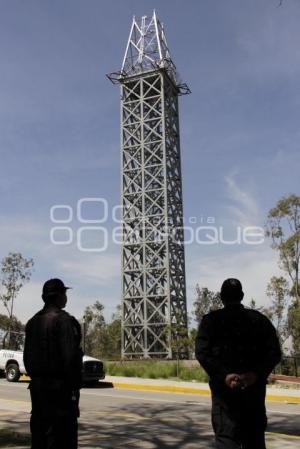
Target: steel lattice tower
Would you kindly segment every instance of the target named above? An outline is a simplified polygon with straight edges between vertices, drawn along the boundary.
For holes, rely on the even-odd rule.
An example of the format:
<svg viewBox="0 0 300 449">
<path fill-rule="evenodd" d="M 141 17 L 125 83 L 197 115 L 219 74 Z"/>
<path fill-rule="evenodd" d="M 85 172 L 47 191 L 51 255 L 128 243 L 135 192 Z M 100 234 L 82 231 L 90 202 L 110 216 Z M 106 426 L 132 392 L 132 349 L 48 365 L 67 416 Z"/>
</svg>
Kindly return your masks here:
<svg viewBox="0 0 300 449">
<path fill-rule="evenodd" d="M 144 16 L 139 21 L 134 18 L 132 24 L 121 71 L 110 75 L 110 80 L 121 84 L 121 150 L 123 229 L 122 262 L 122 358 L 171 358 L 175 355 L 172 340 L 178 337 L 179 328 L 187 330 L 186 292 L 180 148 L 178 106 L 178 95 L 190 92 L 187 86 L 177 82 L 176 68 L 171 59 L 162 25 L 154 12 L 152 18 Z M 186 349 L 181 348 L 179 356 L 186 357 Z"/>
</svg>

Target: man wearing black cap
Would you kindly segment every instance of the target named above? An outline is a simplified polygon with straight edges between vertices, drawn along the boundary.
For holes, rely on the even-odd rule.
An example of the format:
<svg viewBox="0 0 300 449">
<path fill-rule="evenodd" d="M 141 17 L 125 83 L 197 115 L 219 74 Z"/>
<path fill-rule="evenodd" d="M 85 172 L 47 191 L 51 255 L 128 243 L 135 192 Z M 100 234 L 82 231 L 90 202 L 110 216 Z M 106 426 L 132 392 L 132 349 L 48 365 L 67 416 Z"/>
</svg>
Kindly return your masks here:
<svg viewBox="0 0 300 449">
<path fill-rule="evenodd" d="M 207 372 L 210 378 L 210 386 L 212 393 L 212 423 L 215 434 L 217 449 L 265 449 L 265 439 L 264 434 L 267 422 L 265 406 L 266 382 L 271 371 L 280 360 L 281 354 L 278 338 L 275 329 L 267 317 L 255 310 L 244 308 L 241 302 L 244 296 L 241 283 L 236 279 L 228 279 L 223 282 L 221 290 L 221 299 L 225 308 L 210 313 L 204 316 L 200 324 L 196 340 L 195 350 L 196 358 Z"/>
<path fill-rule="evenodd" d="M 30 423 L 32 438 L 31 449 L 77 449 L 77 419 L 79 415 L 79 392 L 81 385 L 82 359 L 82 351 L 80 347 L 81 335 L 80 325 L 76 319 L 63 310 L 67 302 L 66 292 L 68 289 L 60 279 L 49 279 L 43 286 L 42 298 L 45 304 L 43 308 L 27 322 L 25 333 L 24 363 L 27 373 L 31 377 L 30 390 L 32 405 L 31 419 Z"/>
</svg>

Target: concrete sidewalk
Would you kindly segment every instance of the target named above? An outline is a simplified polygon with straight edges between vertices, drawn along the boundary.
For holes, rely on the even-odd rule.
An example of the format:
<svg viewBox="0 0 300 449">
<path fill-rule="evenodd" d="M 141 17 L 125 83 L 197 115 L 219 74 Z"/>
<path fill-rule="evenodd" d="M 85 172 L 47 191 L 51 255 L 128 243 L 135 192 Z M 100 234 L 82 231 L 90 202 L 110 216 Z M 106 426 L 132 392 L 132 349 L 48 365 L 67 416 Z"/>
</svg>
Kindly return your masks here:
<svg viewBox="0 0 300 449">
<path fill-rule="evenodd" d="M 210 395 L 209 385 L 207 383 L 179 381 L 160 379 L 148 379 L 124 377 L 112 376 L 106 376 L 104 381 L 112 384 L 114 388 L 121 388 L 141 390 L 152 391 L 159 391 L 194 394 L 206 395 L 206 396 Z M 267 400 L 272 401 L 280 401 L 292 403 L 300 403 L 300 389 L 292 388 L 283 388 L 278 385 L 269 385 L 267 388 Z"/>
</svg>

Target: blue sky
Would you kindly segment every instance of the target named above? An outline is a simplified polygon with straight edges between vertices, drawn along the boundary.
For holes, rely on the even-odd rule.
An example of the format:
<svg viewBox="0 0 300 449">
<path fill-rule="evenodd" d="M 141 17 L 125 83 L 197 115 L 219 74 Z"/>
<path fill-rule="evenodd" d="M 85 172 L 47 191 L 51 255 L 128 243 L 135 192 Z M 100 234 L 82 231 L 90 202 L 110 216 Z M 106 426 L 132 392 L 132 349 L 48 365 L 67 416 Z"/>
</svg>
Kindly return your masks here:
<svg viewBox="0 0 300 449">
<path fill-rule="evenodd" d="M 214 217 L 216 226 L 223 227 L 227 237 L 234 237 L 237 226 L 263 226 L 269 209 L 283 196 L 292 192 L 299 193 L 300 27 L 300 0 L 286 0 L 280 8 L 277 0 L 188 0 L 140 1 L 72 0 L 1 0 L 0 5 L 0 200 L 1 259 L 10 251 L 19 251 L 35 260 L 35 269 L 31 282 L 21 292 L 16 304 L 16 314 L 24 321 L 41 306 L 40 294 L 42 283 L 49 277 L 58 276 L 74 286 L 67 309 L 80 318 L 85 307 L 100 299 L 105 306 L 108 319 L 120 299 L 120 247 L 110 241 L 107 251 L 101 253 L 79 252 L 75 242 L 68 245 L 53 245 L 50 240 L 51 223 L 50 208 L 57 204 L 69 205 L 75 212 L 78 200 L 88 197 L 106 198 L 109 205 L 108 235 L 112 232 L 111 208 L 119 203 L 120 189 L 119 110 L 119 89 L 108 81 L 104 74 L 120 69 L 133 16 L 151 15 L 154 8 L 164 25 L 170 51 L 183 80 L 189 84 L 193 94 L 180 98 L 180 119 L 183 174 L 184 213 L 186 218 L 195 217 L 193 227 L 205 225 L 208 217 Z M 238 276 L 244 284 L 247 299 L 254 297 L 259 304 L 266 304 L 265 287 L 272 274 L 278 274 L 277 257 L 267 242 L 260 245 L 202 245 L 195 243 L 186 245 L 186 257 L 188 308 L 193 306 L 195 283 L 217 290 L 225 277 Z M 75 215 L 70 225 L 75 235 L 80 225 Z M 96 219 L 97 211 L 92 206 L 84 211 Z"/>
</svg>

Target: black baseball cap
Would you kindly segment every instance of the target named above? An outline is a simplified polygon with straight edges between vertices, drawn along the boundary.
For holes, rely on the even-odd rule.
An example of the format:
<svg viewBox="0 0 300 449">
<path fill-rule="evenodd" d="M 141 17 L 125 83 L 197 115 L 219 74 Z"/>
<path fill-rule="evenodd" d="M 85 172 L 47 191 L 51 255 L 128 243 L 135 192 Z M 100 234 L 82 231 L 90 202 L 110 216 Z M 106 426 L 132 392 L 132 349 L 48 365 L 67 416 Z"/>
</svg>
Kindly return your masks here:
<svg viewBox="0 0 300 449">
<path fill-rule="evenodd" d="M 42 292 L 42 296 L 50 296 L 54 295 L 58 293 L 65 293 L 66 291 L 67 290 L 71 288 L 64 285 L 63 281 L 57 278 L 53 278 L 48 280 L 44 283 Z"/>
</svg>

